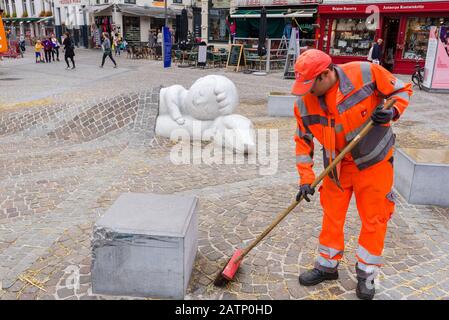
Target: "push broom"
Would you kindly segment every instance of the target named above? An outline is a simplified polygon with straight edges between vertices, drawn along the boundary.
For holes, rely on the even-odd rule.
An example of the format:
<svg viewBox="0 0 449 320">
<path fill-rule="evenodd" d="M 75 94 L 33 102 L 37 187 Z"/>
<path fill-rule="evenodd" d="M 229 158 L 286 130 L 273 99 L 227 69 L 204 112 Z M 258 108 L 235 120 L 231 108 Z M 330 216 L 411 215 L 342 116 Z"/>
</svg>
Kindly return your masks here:
<svg viewBox="0 0 449 320">
<path fill-rule="evenodd" d="M 223 269 L 215 276 L 214 285 L 220 287 L 224 285 L 233 279 L 244 257 L 257 245 L 282 221 L 303 199 L 303 196 L 297 201 L 295 200 L 290 206 L 280 213 L 274 221 L 254 240 L 245 248 L 236 250 L 235 252 Z M 373 121 L 371 119 L 369 122 L 353 139 L 337 156 L 334 160 L 315 180 L 311 185 L 311 188 L 315 188 L 324 178 L 327 175 L 337 166 L 347 153 L 351 151 L 367 133 L 371 130 L 374 125 Z M 390 99 L 384 104 L 384 109 L 389 109 L 394 105 L 395 101 L 394 99 Z"/>
</svg>

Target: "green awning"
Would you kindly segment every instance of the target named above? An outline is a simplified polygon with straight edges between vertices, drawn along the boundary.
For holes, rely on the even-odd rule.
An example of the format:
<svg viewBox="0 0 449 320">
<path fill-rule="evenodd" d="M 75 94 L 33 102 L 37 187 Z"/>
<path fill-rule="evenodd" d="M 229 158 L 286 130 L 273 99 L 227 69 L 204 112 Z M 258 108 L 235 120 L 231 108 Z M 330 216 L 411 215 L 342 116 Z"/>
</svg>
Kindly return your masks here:
<svg viewBox="0 0 449 320">
<path fill-rule="evenodd" d="M 24 18 L 3 18 L 1 19 L 5 22 L 34 22 L 38 21 L 42 19 L 42 17 L 28 17 Z"/>
<path fill-rule="evenodd" d="M 267 10 L 267 18 L 296 18 L 301 17 L 305 18 L 309 17 L 313 17 L 313 15 L 317 13 L 317 9 L 285 9 L 283 10 Z M 260 10 L 251 9 L 253 10 L 246 10 L 242 9 L 238 10 L 231 14 L 231 18 L 260 18 Z"/>
<path fill-rule="evenodd" d="M 284 32 L 284 28 L 287 20 L 295 18 L 295 21 L 300 24 L 299 27 L 301 32 L 300 37 L 307 37 L 302 33 L 308 34 L 312 33 L 316 25 L 314 25 L 313 17 L 317 10 L 315 9 L 293 9 L 285 8 L 287 9 L 267 10 L 267 36 L 270 38 L 281 38 Z M 243 9 L 238 9 L 230 16 L 236 20 L 236 36 L 240 38 L 257 38 L 259 32 L 260 10 L 252 9 L 245 10 Z"/>
</svg>

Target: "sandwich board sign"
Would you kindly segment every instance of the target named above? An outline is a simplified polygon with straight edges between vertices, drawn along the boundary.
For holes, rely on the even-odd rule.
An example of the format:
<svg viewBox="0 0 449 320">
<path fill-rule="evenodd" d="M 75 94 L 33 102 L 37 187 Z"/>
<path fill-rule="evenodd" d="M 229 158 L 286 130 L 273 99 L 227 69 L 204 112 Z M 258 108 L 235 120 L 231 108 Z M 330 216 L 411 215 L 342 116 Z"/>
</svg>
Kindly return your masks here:
<svg viewBox="0 0 449 320">
<path fill-rule="evenodd" d="M 241 65 L 246 66 L 246 62 L 244 53 L 243 46 L 242 44 L 231 44 L 228 56 L 226 68 L 228 69 L 230 68 L 237 72 L 238 72 Z"/>
</svg>

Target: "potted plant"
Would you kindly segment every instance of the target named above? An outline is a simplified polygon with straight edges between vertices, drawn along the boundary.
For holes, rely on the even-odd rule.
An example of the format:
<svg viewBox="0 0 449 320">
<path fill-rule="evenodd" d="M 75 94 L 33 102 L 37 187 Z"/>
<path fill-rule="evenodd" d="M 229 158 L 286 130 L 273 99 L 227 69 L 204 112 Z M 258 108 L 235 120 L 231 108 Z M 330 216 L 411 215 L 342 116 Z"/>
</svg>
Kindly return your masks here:
<svg viewBox="0 0 449 320">
<path fill-rule="evenodd" d="M 12 18 L 17 18 L 17 13 L 15 12 L 12 13 Z"/>
<path fill-rule="evenodd" d="M 27 11 L 24 11 L 22 15 L 23 18 L 27 18 L 28 16 L 28 15 Z"/>
<path fill-rule="evenodd" d="M 51 17 L 53 15 L 52 11 L 48 11 L 46 12 L 45 13 L 46 18 L 47 17 Z"/>
<path fill-rule="evenodd" d="M 44 17 L 45 15 L 45 11 L 43 10 L 39 13 L 39 17 Z"/>
</svg>

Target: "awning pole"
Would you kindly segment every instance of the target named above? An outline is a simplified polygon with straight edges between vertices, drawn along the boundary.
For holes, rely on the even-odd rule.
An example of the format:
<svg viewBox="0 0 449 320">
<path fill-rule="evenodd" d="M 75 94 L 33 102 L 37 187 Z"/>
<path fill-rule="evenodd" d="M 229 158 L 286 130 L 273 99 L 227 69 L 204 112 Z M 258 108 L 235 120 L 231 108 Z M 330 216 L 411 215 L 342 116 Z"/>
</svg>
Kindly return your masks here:
<svg viewBox="0 0 449 320">
<path fill-rule="evenodd" d="M 168 27 L 168 23 L 167 8 L 167 0 L 165 0 L 164 3 L 164 10 L 165 22 L 165 26 Z"/>
</svg>

